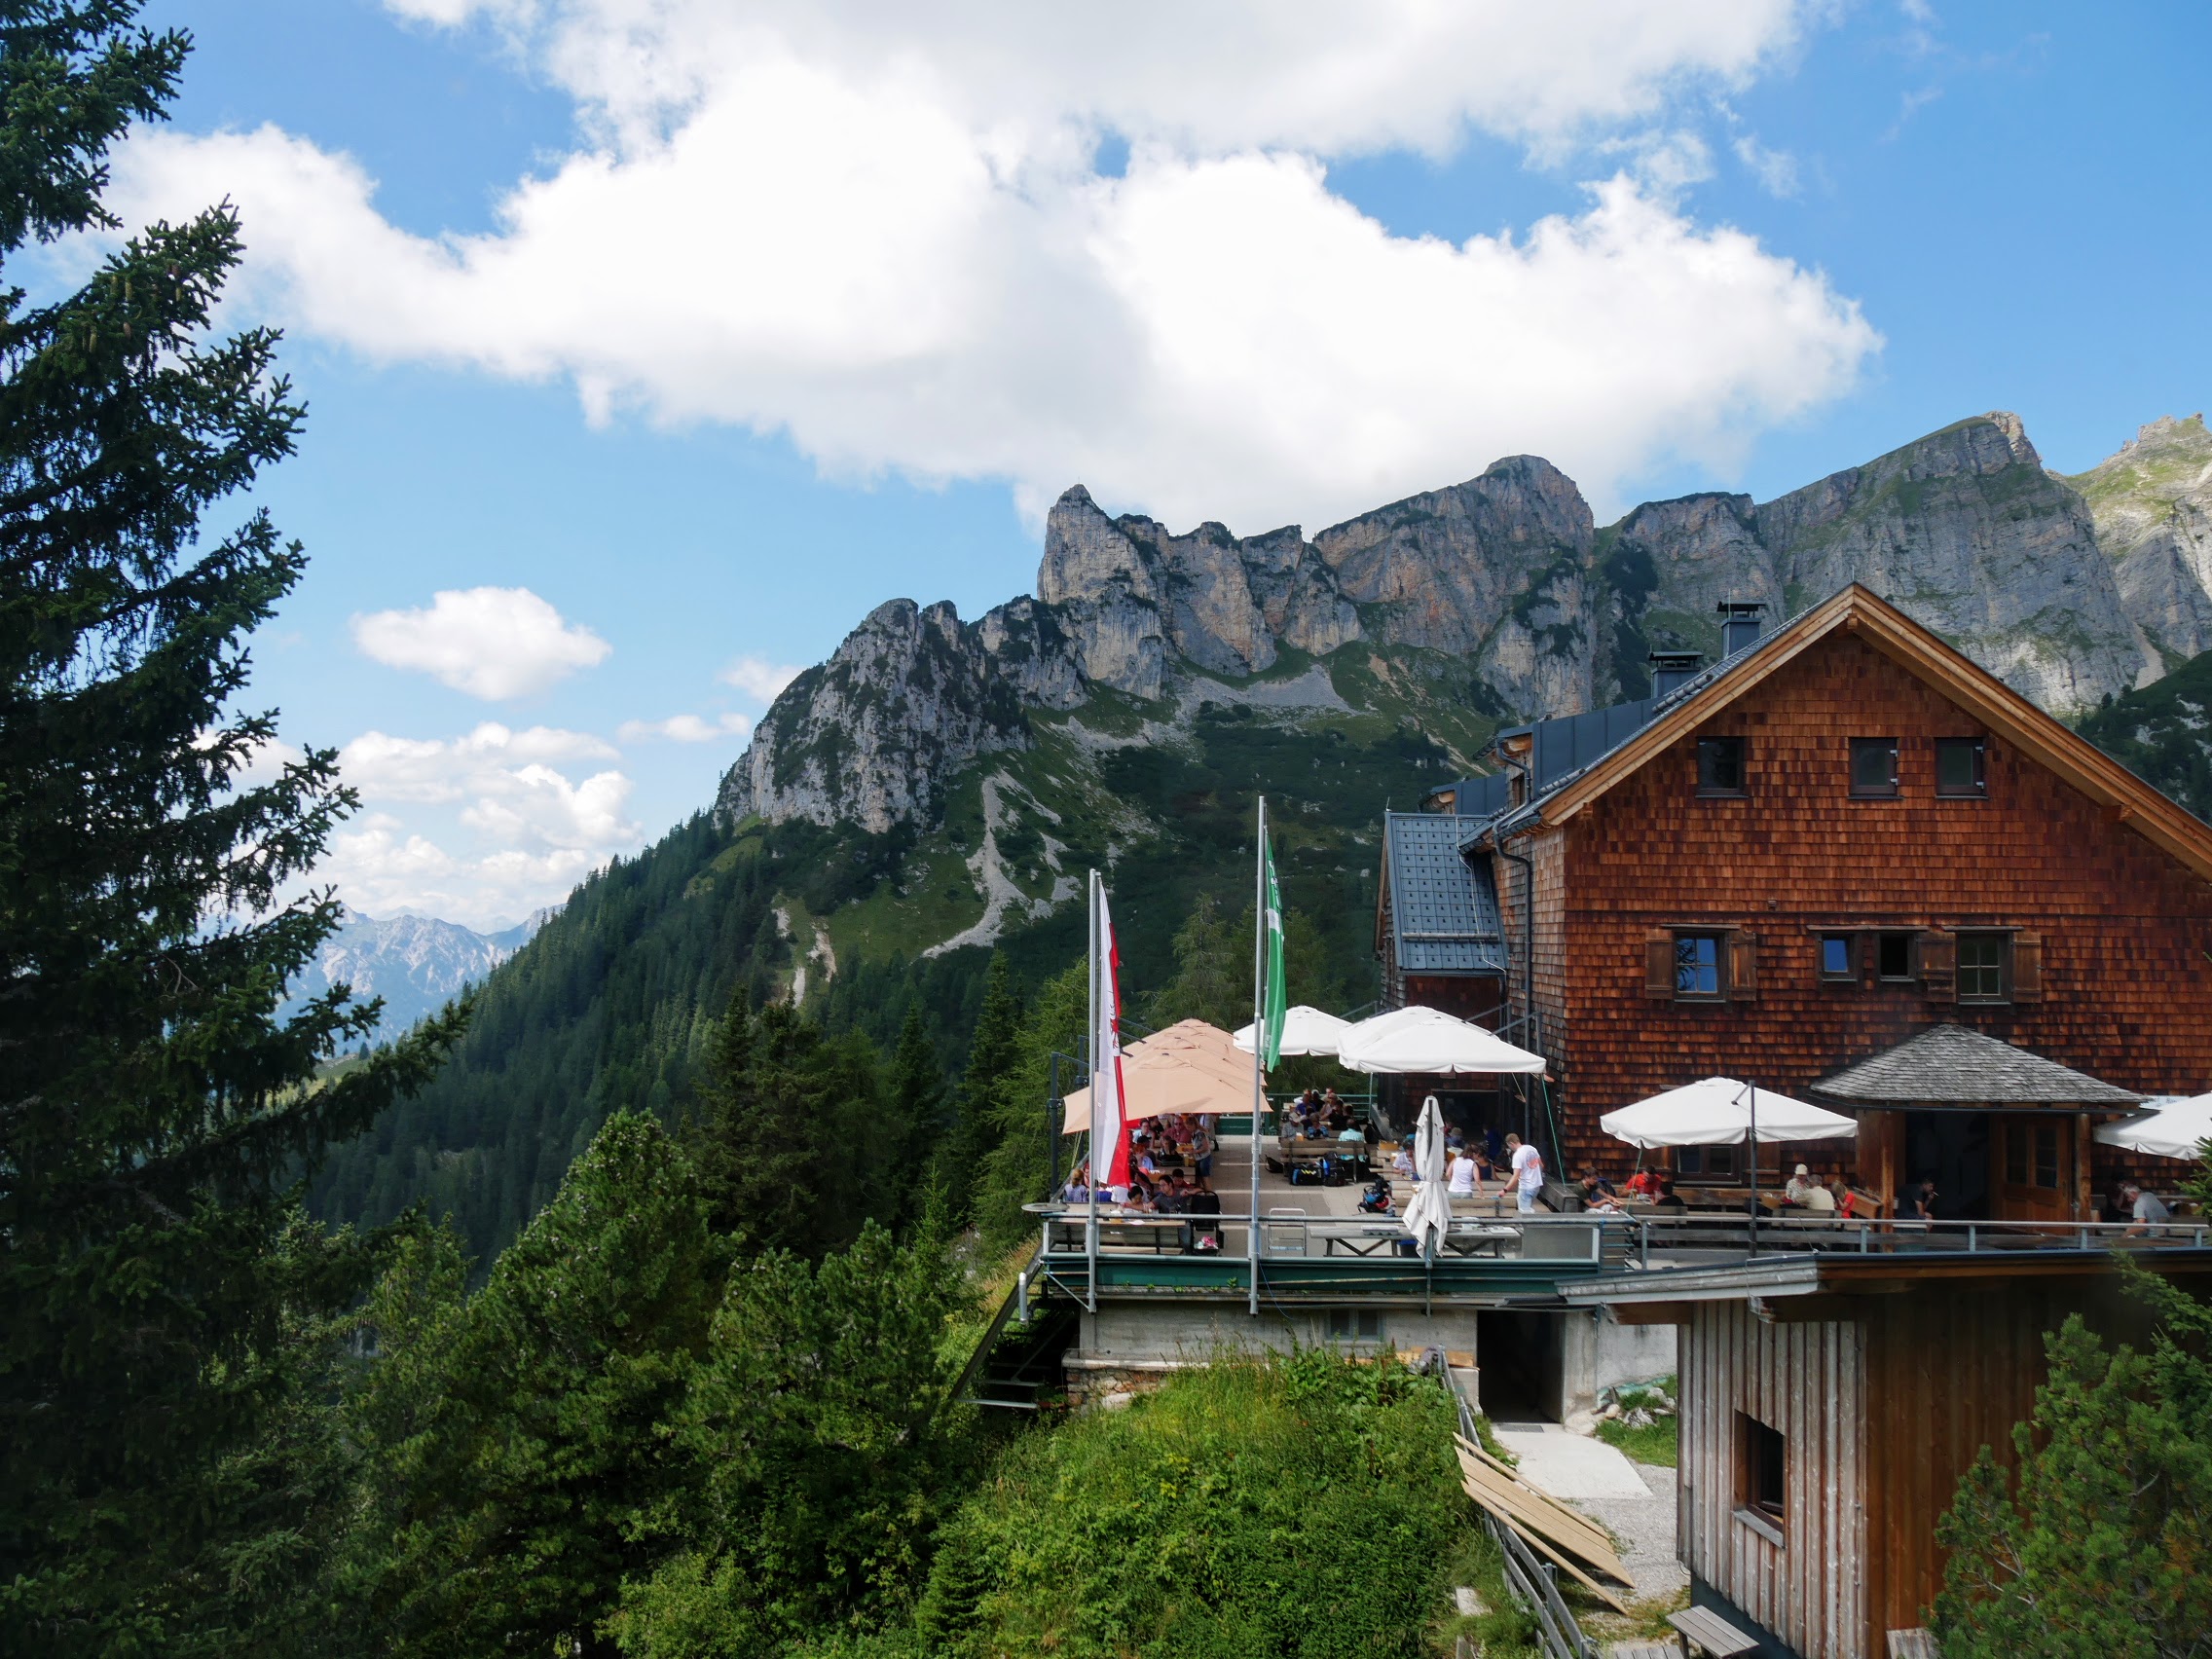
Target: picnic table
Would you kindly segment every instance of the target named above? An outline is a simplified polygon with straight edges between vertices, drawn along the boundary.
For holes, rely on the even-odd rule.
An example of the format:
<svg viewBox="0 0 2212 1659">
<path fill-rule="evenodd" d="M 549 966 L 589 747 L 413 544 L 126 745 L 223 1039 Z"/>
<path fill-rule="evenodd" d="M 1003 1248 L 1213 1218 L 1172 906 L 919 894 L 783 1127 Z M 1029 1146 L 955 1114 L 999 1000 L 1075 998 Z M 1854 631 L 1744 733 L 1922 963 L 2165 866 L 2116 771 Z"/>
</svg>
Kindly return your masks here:
<svg viewBox="0 0 2212 1659">
<path fill-rule="evenodd" d="M 1377 1223 L 1347 1230 L 1331 1230 L 1324 1235 L 1324 1255 L 1346 1254 L 1370 1258 L 1395 1243 L 1412 1244 L 1414 1239 L 1401 1223 Z M 1441 1249 L 1456 1255 L 1501 1254 L 1504 1241 L 1519 1236 L 1515 1228 L 1455 1225 L 1444 1234 Z"/>
</svg>

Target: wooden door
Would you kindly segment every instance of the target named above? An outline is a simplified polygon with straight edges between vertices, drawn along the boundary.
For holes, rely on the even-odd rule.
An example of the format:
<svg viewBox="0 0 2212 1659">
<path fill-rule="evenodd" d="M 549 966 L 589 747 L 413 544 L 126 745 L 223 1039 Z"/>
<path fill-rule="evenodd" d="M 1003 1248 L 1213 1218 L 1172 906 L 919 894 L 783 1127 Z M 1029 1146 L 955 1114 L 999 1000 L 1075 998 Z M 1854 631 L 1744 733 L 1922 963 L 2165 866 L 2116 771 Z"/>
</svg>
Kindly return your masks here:
<svg viewBox="0 0 2212 1659">
<path fill-rule="evenodd" d="M 2024 1221 L 2062 1221 L 2074 1219 L 2076 1187 L 2074 1115 L 2056 1111 L 1993 1115 L 1990 1138 L 1992 1219 Z"/>
</svg>

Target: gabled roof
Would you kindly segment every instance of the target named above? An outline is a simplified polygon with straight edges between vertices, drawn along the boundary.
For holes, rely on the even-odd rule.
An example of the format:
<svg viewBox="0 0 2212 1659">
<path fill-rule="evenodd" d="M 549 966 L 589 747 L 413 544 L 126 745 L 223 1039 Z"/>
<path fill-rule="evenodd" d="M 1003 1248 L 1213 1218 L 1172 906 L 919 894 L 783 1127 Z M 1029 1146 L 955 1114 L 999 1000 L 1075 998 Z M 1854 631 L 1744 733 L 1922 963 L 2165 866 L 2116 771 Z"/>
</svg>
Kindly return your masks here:
<svg viewBox="0 0 2212 1659">
<path fill-rule="evenodd" d="M 1465 823 L 1455 816 L 1424 813 L 1386 813 L 1384 817 L 1384 872 L 1397 966 L 1402 972 L 1434 975 L 1505 975 L 1508 966 L 1498 904 L 1488 861 L 1472 864 L 1460 851 Z"/>
<path fill-rule="evenodd" d="M 2123 1108 L 2139 1104 L 2143 1097 L 1980 1032 L 1945 1022 L 1811 1085 L 1813 1091 L 1836 1100 L 1872 1104 L 2039 1105 Z"/>
<path fill-rule="evenodd" d="M 1563 823 L 1828 636 L 1846 632 L 1896 662 L 2194 871 L 2212 880 L 2212 829 L 1937 637 L 1856 582 L 1790 619 L 1753 645 L 1714 666 L 1653 706 L 1650 716 L 1632 734 L 1538 792 L 1530 804 L 1465 829 L 1467 841 Z"/>
</svg>

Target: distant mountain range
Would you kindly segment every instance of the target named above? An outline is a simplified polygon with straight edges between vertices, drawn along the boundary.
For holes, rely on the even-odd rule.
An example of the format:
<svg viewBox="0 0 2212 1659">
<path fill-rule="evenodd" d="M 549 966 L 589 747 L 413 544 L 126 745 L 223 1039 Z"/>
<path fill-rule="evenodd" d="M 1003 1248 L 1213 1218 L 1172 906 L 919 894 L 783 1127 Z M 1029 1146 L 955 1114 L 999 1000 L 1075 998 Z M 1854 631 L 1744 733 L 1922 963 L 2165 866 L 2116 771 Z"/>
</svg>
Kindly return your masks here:
<svg viewBox="0 0 2212 1659">
<path fill-rule="evenodd" d="M 340 983 L 350 984 L 356 999 L 382 998 L 385 1005 L 377 1036 L 388 1038 L 437 1010 L 468 984 L 479 982 L 521 948 L 558 909 L 556 905 L 539 910 L 515 927 L 486 935 L 452 922 L 405 913 L 381 919 L 349 909 L 341 927 L 324 942 L 313 961 L 291 985 L 292 1007 Z"/>
<path fill-rule="evenodd" d="M 1110 516 L 1078 485 L 1049 514 L 1037 590 L 964 622 L 950 605 L 889 601 L 776 698 L 706 813 L 588 882 L 513 963 L 491 972 L 477 1026 L 440 1078 L 317 1185 L 324 1213 L 381 1221 L 420 1196 L 460 1215 L 472 1245 L 495 1249 L 544 1200 L 604 1116 L 624 1104 L 673 1113 L 731 992 L 795 998 L 820 1018 L 890 1041 L 907 1006 L 924 1006 L 948 1064 L 964 1050 L 987 951 L 999 948 L 1031 984 L 1081 953 L 1085 868 L 1109 871 L 1128 990 L 1139 998 L 1166 976 L 1172 935 L 1203 895 L 1235 916 L 1248 901 L 1254 795 L 1268 793 L 1286 903 L 1311 925 L 1298 1000 L 1347 1009 L 1376 995 L 1373 927 L 1379 813 L 1477 769 L 1496 728 L 1643 695 L 1651 649 L 1718 649 L 1720 602 L 1762 601 L 1773 622 L 1858 580 L 2204 813 L 2212 801 L 2212 441 L 2200 417 L 2154 422 L 2099 467 L 2070 479 L 2046 470 L 2016 416 L 1978 415 L 1767 502 L 1719 492 L 1645 503 L 1601 528 L 1573 481 L 1539 457 L 1507 458 L 1473 479 L 1382 507 L 1309 537 L 1296 526 L 1245 537 L 1210 522 L 1181 535 L 1144 516 Z"/>
</svg>

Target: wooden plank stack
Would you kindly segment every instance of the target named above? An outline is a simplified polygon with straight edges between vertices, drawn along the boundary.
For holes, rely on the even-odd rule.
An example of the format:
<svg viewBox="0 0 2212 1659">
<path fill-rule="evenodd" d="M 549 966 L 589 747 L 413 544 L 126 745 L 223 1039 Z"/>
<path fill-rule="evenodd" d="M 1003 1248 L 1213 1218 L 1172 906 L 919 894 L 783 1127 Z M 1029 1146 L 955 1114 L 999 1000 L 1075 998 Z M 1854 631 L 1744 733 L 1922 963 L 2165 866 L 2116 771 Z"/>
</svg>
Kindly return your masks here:
<svg viewBox="0 0 2212 1659">
<path fill-rule="evenodd" d="M 1627 1607 L 1615 1591 L 1599 1581 L 1602 1576 L 1625 1587 L 1633 1585 L 1607 1535 L 1594 1521 L 1521 1481 L 1516 1471 L 1465 1437 L 1454 1436 L 1465 1491 L 1472 1499 L 1615 1611 L 1626 1613 Z"/>
</svg>

